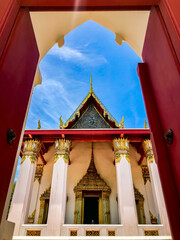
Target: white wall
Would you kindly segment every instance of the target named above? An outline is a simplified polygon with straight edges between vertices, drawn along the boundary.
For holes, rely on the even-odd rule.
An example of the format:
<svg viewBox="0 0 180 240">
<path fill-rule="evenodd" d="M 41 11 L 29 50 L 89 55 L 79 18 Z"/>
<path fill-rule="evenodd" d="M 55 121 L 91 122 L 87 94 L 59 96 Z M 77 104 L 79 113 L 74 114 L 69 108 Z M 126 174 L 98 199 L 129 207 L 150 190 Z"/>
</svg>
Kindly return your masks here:
<svg viewBox="0 0 180 240">
<path fill-rule="evenodd" d="M 92 143 L 90 142 L 72 142 L 72 149 L 70 153 L 70 161 L 71 163 L 68 167 L 67 192 L 67 200 L 65 222 L 67 224 L 74 224 L 74 218 L 75 196 L 73 189 L 86 173 L 91 159 Z M 98 173 L 103 180 L 108 184 L 111 189 L 110 200 L 110 206 L 111 224 L 117 224 L 119 223 L 117 199 L 117 191 L 116 174 L 114 162 L 114 154 L 112 144 L 111 142 L 97 142 L 93 143 L 94 159 L 95 165 Z M 131 168 L 132 172 L 133 182 L 135 186 L 145 198 L 144 204 L 146 223 L 150 224 L 150 220 L 149 209 L 155 217 L 158 214 L 155 209 L 151 186 L 150 182 L 146 182 L 147 186 L 145 187 L 141 168 L 138 164 L 138 160 L 140 159 L 140 154 L 138 154 L 136 149 L 130 145 L 130 152 Z M 47 163 L 44 168 L 38 195 L 37 200 L 35 219 L 34 223 L 38 223 L 38 219 L 40 204 L 40 197 L 44 192 L 51 184 L 53 168 L 54 156 L 55 151 L 54 145 L 49 148 L 49 150 L 44 156 Z M 29 209 L 29 215 L 31 215 L 34 210 L 32 206 L 36 198 L 33 193 L 37 187 L 37 181 L 34 183 L 31 202 L 31 205 Z M 37 163 L 41 163 L 40 158 Z M 143 164 L 145 161 L 143 159 Z"/>
<path fill-rule="evenodd" d="M 72 150 L 70 154 L 70 158 L 71 164 L 68 168 L 68 179 L 67 186 L 68 184 L 67 192 L 68 200 L 67 204 L 66 213 L 65 224 L 73 224 L 74 220 L 75 195 L 73 189 L 86 173 L 91 159 L 92 143 L 83 143 L 74 142 L 72 145 Z M 98 142 L 93 144 L 94 158 L 95 165 L 98 173 L 103 180 L 108 184 L 111 189 L 110 200 L 110 205 L 111 223 L 114 224 L 118 223 L 118 213 L 116 197 L 117 196 L 116 183 L 116 177 L 115 166 L 113 162 L 114 160 L 114 154 L 112 148 L 112 143 L 106 142 L 102 143 Z"/>
</svg>

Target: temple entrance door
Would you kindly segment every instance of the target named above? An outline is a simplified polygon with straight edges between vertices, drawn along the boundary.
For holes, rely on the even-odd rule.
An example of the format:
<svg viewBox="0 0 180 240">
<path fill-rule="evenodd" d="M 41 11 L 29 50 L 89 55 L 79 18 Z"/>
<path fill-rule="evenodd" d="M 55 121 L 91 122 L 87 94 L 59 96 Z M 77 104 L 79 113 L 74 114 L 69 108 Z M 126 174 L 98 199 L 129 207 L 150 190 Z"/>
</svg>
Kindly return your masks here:
<svg viewBox="0 0 180 240">
<path fill-rule="evenodd" d="M 84 197 L 84 224 L 99 224 L 99 197 L 95 197 L 91 196 L 93 197 Z"/>
</svg>

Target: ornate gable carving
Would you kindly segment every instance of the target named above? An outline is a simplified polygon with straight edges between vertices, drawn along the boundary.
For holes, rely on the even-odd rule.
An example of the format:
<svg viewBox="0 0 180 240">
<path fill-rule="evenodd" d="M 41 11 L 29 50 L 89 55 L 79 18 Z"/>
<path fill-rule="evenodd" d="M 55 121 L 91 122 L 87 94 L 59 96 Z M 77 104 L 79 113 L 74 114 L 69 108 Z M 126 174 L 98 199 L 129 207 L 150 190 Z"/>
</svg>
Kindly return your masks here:
<svg viewBox="0 0 180 240">
<path fill-rule="evenodd" d="M 92 103 L 91 103 L 88 109 L 87 110 L 78 121 L 72 128 L 75 129 L 92 128 L 110 128 L 110 126 L 101 116 L 95 108 Z"/>
</svg>

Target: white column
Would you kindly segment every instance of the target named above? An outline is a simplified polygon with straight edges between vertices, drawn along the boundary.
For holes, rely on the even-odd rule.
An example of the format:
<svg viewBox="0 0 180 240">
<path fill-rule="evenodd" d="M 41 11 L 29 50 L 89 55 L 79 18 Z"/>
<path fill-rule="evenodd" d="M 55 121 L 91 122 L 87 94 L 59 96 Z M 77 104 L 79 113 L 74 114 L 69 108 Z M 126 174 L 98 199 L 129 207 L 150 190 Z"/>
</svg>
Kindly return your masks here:
<svg viewBox="0 0 180 240">
<path fill-rule="evenodd" d="M 153 154 L 151 141 L 148 139 L 143 142 L 143 148 L 147 159 L 147 163 L 150 175 L 151 183 L 153 194 L 154 199 L 159 213 L 160 219 L 160 223 L 164 225 L 164 235 L 170 235 L 170 230 L 167 213 L 161 185 L 158 170 L 157 165 L 154 159 L 154 155 Z"/>
<path fill-rule="evenodd" d="M 31 193 L 36 167 L 36 163 L 38 158 L 41 145 L 39 141 L 37 140 L 28 140 L 30 141 L 25 141 L 20 169 L 17 181 L 10 211 L 9 213 L 8 220 L 14 222 L 15 226 L 14 235 L 18 235 L 19 233 L 20 228 L 22 224 L 27 222 L 27 220 L 28 208 L 31 197 Z"/>
<path fill-rule="evenodd" d="M 51 190 L 49 208 L 47 224 L 47 229 L 45 234 L 48 235 L 55 236 L 59 236 L 60 234 L 60 229 L 62 224 L 64 224 L 65 213 L 66 205 L 66 196 L 67 178 L 67 174 L 69 155 L 70 145 L 70 141 L 61 139 L 55 141 L 55 158 L 54 163 Z"/>
<path fill-rule="evenodd" d="M 35 219 L 35 215 L 37 214 L 36 209 L 39 193 L 40 185 L 43 172 L 44 164 L 37 164 L 36 169 L 34 180 L 32 192 L 32 196 L 29 211 L 28 222 L 29 224 L 33 224 Z"/>
<path fill-rule="evenodd" d="M 118 206 L 120 223 L 123 225 L 123 235 L 132 235 L 137 236 L 138 234 L 138 227 L 137 229 L 138 224 L 134 193 L 133 182 L 132 178 L 130 162 L 129 157 L 129 142 L 127 139 L 119 138 L 118 139 L 114 139 L 113 143 L 115 155 L 117 182 L 118 202 Z"/>
</svg>

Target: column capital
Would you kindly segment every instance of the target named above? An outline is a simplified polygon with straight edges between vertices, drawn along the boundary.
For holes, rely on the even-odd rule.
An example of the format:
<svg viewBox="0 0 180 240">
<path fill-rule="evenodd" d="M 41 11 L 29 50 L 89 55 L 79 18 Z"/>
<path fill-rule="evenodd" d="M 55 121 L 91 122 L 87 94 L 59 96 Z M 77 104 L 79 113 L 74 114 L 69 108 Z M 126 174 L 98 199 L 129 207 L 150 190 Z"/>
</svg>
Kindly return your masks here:
<svg viewBox="0 0 180 240">
<path fill-rule="evenodd" d="M 36 163 L 35 162 L 38 158 L 41 147 L 41 142 L 38 140 L 28 140 L 24 142 L 23 154 L 22 158 L 21 163 L 22 164 L 26 158 L 26 157 L 30 157 L 29 158 L 32 163 Z"/>
<path fill-rule="evenodd" d="M 123 156 L 128 160 L 126 161 L 130 162 L 129 155 L 129 140 L 126 138 L 117 138 L 113 140 L 113 144 L 115 156 L 115 160 L 116 162 L 120 162 L 120 161 Z"/>
<path fill-rule="evenodd" d="M 154 161 L 154 157 L 152 148 L 152 144 L 150 139 L 147 139 L 143 141 L 142 144 L 143 149 L 145 153 L 145 155 L 147 159 L 149 162 L 150 163 Z"/>
<path fill-rule="evenodd" d="M 70 150 L 71 142 L 70 140 L 61 139 L 57 139 L 55 142 L 55 158 L 54 162 L 55 164 L 58 159 L 60 155 L 61 156 L 62 156 L 65 163 L 68 163 L 69 158 L 69 154 Z"/>
</svg>

